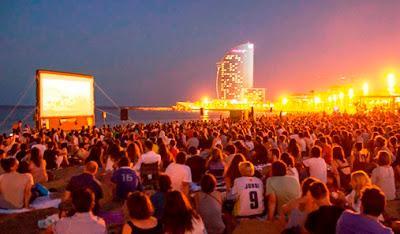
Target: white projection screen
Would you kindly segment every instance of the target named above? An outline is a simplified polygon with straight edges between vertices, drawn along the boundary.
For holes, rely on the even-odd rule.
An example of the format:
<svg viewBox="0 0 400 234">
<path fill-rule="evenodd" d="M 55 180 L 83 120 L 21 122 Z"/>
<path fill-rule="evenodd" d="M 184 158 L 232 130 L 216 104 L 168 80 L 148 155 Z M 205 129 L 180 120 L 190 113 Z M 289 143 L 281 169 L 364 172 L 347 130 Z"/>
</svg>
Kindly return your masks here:
<svg viewBox="0 0 400 234">
<path fill-rule="evenodd" d="M 94 113 L 93 79 L 93 77 L 73 74 L 48 72 L 39 72 L 40 92 L 40 117 L 55 117 L 88 116 L 92 116 Z"/>
<path fill-rule="evenodd" d="M 40 119 L 65 118 L 59 121 L 61 122 L 67 119 L 71 120 L 72 117 L 94 117 L 94 81 L 93 76 L 71 73 L 41 70 L 37 70 L 37 98 L 38 114 Z M 76 122 L 78 120 L 72 120 Z"/>
</svg>

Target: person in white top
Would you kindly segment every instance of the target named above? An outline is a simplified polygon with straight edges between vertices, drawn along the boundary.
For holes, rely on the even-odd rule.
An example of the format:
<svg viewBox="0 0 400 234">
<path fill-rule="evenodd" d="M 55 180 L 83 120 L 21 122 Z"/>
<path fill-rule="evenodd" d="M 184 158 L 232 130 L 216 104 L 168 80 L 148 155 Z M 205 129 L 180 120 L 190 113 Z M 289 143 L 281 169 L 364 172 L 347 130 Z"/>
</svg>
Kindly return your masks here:
<svg viewBox="0 0 400 234">
<path fill-rule="evenodd" d="M 193 147 L 197 148 L 199 147 L 199 143 L 198 134 L 197 132 L 193 132 L 193 136 L 187 140 L 187 148 Z"/>
<path fill-rule="evenodd" d="M 186 159 L 186 153 L 182 151 L 177 154 L 176 158 L 176 162 L 171 163 L 166 169 L 165 173 L 170 177 L 172 189 L 175 190 L 182 192 L 186 195 L 190 194 L 189 193 L 190 184 L 192 183 L 192 178 L 191 171 L 190 167 L 189 167 L 185 165 Z"/>
<path fill-rule="evenodd" d="M 233 196 L 236 200 L 233 212 L 235 216 L 240 217 L 244 217 L 248 216 L 259 215 L 263 213 L 264 209 L 264 199 L 263 192 L 264 194 L 263 182 L 258 178 L 254 176 L 254 165 L 250 162 L 247 161 L 239 163 L 239 171 L 242 176 L 234 180 L 234 184 L 231 191 Z"/>
<path fill-rule="evenodd" d="M 94 215 L 92 212 L 95 202 L 95 196 L 93 192 L 89 189 L 79 190 L 72 194 L 72 202 L 74 207 L 77 212 L 74 216 L 62 218 L 54 224 L 53 229 L 54 234 L 72 234 L 77 233 L 100 234 L 104 234 L 107 232 L 105 222 L 104 220 Z"/>
<path fill-rule="evenodd" d="M 381 188 L 385 195 L 387 200 L 394 200 L 396 197 L 395 179 L 394 174 L 393 168 L 390 166 L 391 158 L 390 154 L 386 150 L 382 150 L 378 152 L 378 164 L 379 166 L 372 171 L 371 179 L 372 183 L 376 185 Z"/>
<path fill-rule="evenodd" d="M 40 155 L 43 156 L 44 156 L 44 152 L 47 148 L 46 145 L 42 144 L 42 140 L 39 136 L 35 141 L 36 141 L 36 144 L 32 145 L 31 149 L 32 148 L 38 148 L 39 150 Z"/>
<path fill-rule="evenodd" d="M 149 140 L 148 140 L 144 142 L 145 149 L 145 153 L 141 155 L 140 159 L 139 160 L 135 166 L 135 170 L 140 171 L 140 168 L 142 163 L 146 164 L 150 164 L 155 163 L 157 162 L 160 167 L 161 165 L 161 156 L 153 151 L 153 142 Z"/>
<path fill-rule="evenodd" d="M 321 156 L 321 148 L 318 146 L 314 146 L 311 150 L 311 158 L 304 160 L 303 163 L 309 170 L 311 178 L 312 177 L 314 177 L 320 180 L 324 183 L 328 182 L 327 181 L 327 166 L 325 161 Z"/>
</svg>

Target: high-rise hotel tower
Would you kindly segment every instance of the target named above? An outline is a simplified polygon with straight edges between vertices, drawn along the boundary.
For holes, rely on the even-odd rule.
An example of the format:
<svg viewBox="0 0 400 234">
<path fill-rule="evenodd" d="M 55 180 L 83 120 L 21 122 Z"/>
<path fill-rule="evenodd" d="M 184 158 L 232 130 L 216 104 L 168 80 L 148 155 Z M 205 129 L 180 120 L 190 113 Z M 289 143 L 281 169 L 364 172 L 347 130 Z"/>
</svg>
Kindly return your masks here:
<svg viewBox="0 0 400 234">
<path fill-rule="evenodd" d="M 227 52 L 224 56 L 217 64 L 217 76 L 216 80 L 217 96 L 219 99 L 223 99 L 234 100 L 232 99 L 240 100 L 244 98 L 245 93 L 247 89 L 253 88 L 253 71 L 254 49 L 254 44 L 250 43 L 246 43 L 238 46 L 234 48 Z"/>
</svg>

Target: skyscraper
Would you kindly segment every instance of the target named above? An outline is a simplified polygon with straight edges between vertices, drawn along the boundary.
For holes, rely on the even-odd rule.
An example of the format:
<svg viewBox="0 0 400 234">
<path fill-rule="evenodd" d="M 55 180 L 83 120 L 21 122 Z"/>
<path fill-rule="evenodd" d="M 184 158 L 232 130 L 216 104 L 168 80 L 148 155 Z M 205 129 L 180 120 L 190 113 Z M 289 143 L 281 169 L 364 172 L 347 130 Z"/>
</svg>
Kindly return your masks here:
<svg viewBox="0 0 400 234">
<path fill-rule="evenodd" d="M 217 63 L 217 76 L 216 81 L 217 97 L 220 99 L 233 99 L 240 100 L 244 98 L 245 90 L 253 87 L 253 71 L 254 49 L 254 45 L 251 43 L 246 43 L 238 46 L 232 49 L 224 55 L 222 59 Z"/>
</svg>

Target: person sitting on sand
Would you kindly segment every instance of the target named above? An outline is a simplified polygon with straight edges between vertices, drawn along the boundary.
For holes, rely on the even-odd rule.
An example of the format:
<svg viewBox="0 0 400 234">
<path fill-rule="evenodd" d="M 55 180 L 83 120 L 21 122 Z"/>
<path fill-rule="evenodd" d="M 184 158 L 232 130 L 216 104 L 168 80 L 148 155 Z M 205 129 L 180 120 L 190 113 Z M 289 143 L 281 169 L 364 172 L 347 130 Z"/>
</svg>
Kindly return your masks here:
<svg viewBox="0 0 400 234">
<path fill-rule="evenodd" d="M 142 185 L 141 187 L 140 179 L 137 174 L 135 170 L 133 170 L 130 166 L 131 163 L 128 157 L 122 157 L 118 162 L 118 169 L 114 171 L 112 176 L 111 181 L 116 184 L 116 195 L 115 195 L 117 200 L 125 200 L 129 193 L 139 190 L 142 190 Z"/>
<path fill-rule="evenodd" d="M 32 175 L 30 173 L 26 173 L 22 174 L 17 172 L 19 164 L 18 160 L 15 158 L 7 158 L 1 160 L 1 166 L 5 172 L 5 174 L 0 175 L 0 208 L 7 209 L 13 209 L 28 208 L 31 196 L 31 189 L 34 183 Z"/>
<path fill-rule="evenodd" d="M 92 190 L 94 192 L 95 196 L 95 205 L 93 211 L 96 215 L 99 209 L 99 200 L 104 197 L 103 196 L 103 191 L 101 185 L 101 183 L 95 178 L 95 174 L 96 176 L 98 170 L 98 166 L 96 162 L 92 161 L 89 161 L 85 166 L 83 173 L 79 175 L 75 176 L 72 177 L 66 187 L 66 190 L 64 196 L 64 201 L 70 199 L 71 197 L 71 193 L 75 192 L 78 190 L 88 188 Z"/>
<path fill-rule="evenodd" d="M 98 234 L 104 234 L 107 232 L 105 222 L 104 220 L 93 214 L 93 210 L 95 205 L 95 194 L 90 189 L 86 188 L 87 189 L 80 189 L 72 192 L 72 203 L 76 211 L 76 213 L 72 216 L 63 218 L 56 222 L 52 229 L 55 234 L 71 234 L 75 233 Z"/>
<path fill-rule="evenodd" d="M 379 222 L 379 216 L 384 212 L 386 204 L 386 200 L 385 195 L 380 188 L 374 186 L 370 186 L 365 188 L 362 192 L 361 201 L 361 214 L 348 210 L 344 211 L 339 219 L 337 223 L 336 230 L 337 234 L 367 233 L 393 234 L 391 228 L 385 226 Z"/>
<path fill-rule="evenodd" d="M 141 192 L 137 191 L 129 195 L 126 202 L 126 206 L 128 210 L 129 215 L 129 219 L 127 223 L 123 226 L 122 233 L 123 234 L 140 233 L 144 233 L 159 234 L 163 233 L 162 226 L 161 222 L 156 219 L 153 215 L 154 209 L 151 202 L 147 195 Z"/>
</svg>

